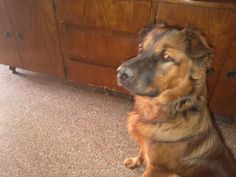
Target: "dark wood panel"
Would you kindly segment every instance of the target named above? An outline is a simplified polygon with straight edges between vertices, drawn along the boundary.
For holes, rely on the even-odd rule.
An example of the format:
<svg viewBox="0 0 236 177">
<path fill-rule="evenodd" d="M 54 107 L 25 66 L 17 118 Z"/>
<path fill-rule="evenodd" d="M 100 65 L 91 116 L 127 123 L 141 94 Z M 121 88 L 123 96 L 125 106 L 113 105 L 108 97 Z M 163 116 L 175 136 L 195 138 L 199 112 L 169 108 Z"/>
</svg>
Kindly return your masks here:
<svg viewBox="0 0 236 177">
<path fill-rule="evenodd" d="M 5 3 L 3 0 L 0 0 L 0 63 L 3 64 L 19 67 L 23 67 L 21 62 L 18 56 L 18 52 L 16 46 L 14 38 L 14 35 L 12 34 L 12 30 L 10 25 L 9 18 L 7 14 Z"/>
<path fill-rule="evenodd" d="M 64 77 L 64 72 L 57 32 L 56 27 L 55 19 L 53 14 L 52 1 L 48 0 L 6 0 L 7 3 L 10 17 L 15 34 L 19 34 L 16 37 L 17 44 L 23 64 L 25 69 L 28 69 L 44 73 L 55 75 L 60 77 Z"/>
<path fill-rule="evenodd" d="M 187 4 L 197 6 L 206 7 L 210 7 L 222 9 L 227 9 L 236 10 L 236 1 L 234 0 L 159 0 L 157 1 L 164 2 L 176 3 L 183 4 Z"/>
<path fill-rule="evenodd" d="M 227 58 L 223 68 L 222 72 L 218 81 L 211 99 L 210 104 L 211 107 L 214 112 L 223 114 L 231 117 L 236 115 L 236 76 L 232 77 L 227 77 L 228 72 L 231 71 L 235 71 L 236 73 L 236 33 L 233 41 L 231 46 L 229 46 L 229 50 L 225 57 Z"/>
<path fill-rule="evenodd" d="M 185 4 L 167 3 L 161 2 L 158 9 L 157 18 L 159 20 L 165 21 L 171 25 L 175 25 L 184 27 L 188 26 L 198 29 L 205 35 L 213 48 L 215 56 L 212 62 L 212 65 L 216 72 L 208 77 L 208 85 L 209 95 L 213 94 L 212 93 L 222 68 L 223 62 L 224 64 L 225 56 L 228 52 L 229 46 L 231 44 L 233 37 L 235 33 L 236 25 L 236 13 L 232 10 L 228 10 L 213 8 L 194 6 Z"/>
<path fill-rule="evenodd" d="M 141 28 L 154 19 L 154 14 L 156 6 L 157 8 L 157 3 L 153 3 L 152 1 L 148 0 L 140 0 L 136 1 L 130 0 L 122 0 L 118 1 L 110 0 L 102 0 L 98 1 L 90 0 L 57 0 L 58 14 L 58 20 L 66 24 L 79 25 L 81 26 L 92 27 L 100 29 L 107 29 L 127 32 L 132 33 L 137 33 Z"/>
<path fill-rule="evenodd" d="M 80 62 L 70 61 L 72 60 L 68 60 L 65 62 L 66 66 L 66 70 L 67 78 L 74 81 L 77 81 L 82 84 L 97 86 L 108 88 L 111 90 L 117 90 L 121 92 L 125 92 L 122 88 L 117 85 L 116 74 L 116 70 L 111 68 L 108 68 L 100 66 L 88 64 Z"/>
<path fill-rule="evenodd" d="M 135 37 L 133 39 L 125 37 L 106 34 L 103 35 L 95 33 L 66 30 L 63 32 L 64 36 L 64 40 L 63 44 L 64 48 L 65 56 L 74 60 L 82 61 L 86 63 L 96 64 L 102 66 L 116 68 L 124 61 L 133 56 L 137 54 L 137 48 L 138 42 Z"/>
</svg>

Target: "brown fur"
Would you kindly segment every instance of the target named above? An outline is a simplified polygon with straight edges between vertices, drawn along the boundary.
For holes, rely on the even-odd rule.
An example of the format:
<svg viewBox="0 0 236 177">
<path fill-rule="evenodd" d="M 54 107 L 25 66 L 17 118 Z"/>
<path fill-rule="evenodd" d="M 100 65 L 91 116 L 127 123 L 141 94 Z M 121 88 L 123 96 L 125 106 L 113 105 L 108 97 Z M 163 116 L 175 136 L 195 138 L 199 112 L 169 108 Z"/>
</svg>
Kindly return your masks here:
<svg viewBox="0 0 236 177">
<path fill-rule="evenodd" d="M 165 51 L 174 58 L 176 64 L 170 63 L 158 66 L 153 74 L 153 80 L 140 93 L 146 94 L 154 90 L 158 87 L 159 93 L 155 96 L 142 95 L 138 94 L 135 97 L 135 103 L 134 110 L 129 114 L 128 121 L 128 129 L 140 147 L 140 151 L 137 157 L 126 159 L 123 164 L 132 169 L 142 164 L 144 160 L 146 163 L 146 169 L 142 177 L 169 177 L 173 176 L 190 177 L 236 177 L 236 166 L 233 158 L 222 141 L 214 126 L 207 106 L 206 97 L 206 70 L 211 54 L 211 50 L 207 44 L 205 38 L 196 31 L 187 29 L 176 32 L 165 34 L 156 42 L 155 35 L 161 33 L 169 28 L 164 25 L 156 25 L 149 30 L 145 29 L 142 42 L 143 50 L 147 50 L 154 46 L 154 53 L 160 53 L 165 47 Z M 134 76 L 134 85 L 142 84 L 138 77 Z M 126 68 L 130 66 L 130 63 L 125 63 Z M 128 89 L 132 94 L 132 89 Z"/>
</svg>

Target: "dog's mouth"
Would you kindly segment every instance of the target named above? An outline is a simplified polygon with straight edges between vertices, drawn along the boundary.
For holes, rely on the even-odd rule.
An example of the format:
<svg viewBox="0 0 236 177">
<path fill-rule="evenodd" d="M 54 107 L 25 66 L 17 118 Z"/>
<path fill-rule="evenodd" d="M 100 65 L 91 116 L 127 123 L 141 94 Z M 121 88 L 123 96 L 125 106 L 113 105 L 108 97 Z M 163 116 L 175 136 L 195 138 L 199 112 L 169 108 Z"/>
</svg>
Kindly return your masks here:
<svg viewBox="0 0 236 177">
<path fill-rule="evenodd" d="M 147 89 L 145 89 L 146 87 L 142 85 L 142 87 L 140 86 L 141 87 L 136 86 L 139 85 L 133 81 L 135 80 L 134 78 L 130 79 L 127 79 L 127 76 L 123 75 L 122 74 L 118 72 L 117 75 L 117 84 L 122 87 L 124 88 L 130 93 L 134 95 L 145 96 L 154 97 L 158 95 L 159 93 L 159 91 L 158 90 L 154 90 L 144 91 Z"/>
</svg>

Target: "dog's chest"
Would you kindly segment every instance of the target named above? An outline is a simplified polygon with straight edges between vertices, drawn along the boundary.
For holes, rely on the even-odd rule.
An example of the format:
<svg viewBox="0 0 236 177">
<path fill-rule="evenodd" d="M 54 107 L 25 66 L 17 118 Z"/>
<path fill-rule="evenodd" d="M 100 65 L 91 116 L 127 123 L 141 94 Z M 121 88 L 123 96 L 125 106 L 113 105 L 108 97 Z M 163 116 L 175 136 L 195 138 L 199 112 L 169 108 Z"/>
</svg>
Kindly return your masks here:
<svg viewBox="0 0 236 177">
<path fill-rule="evenodd" d="M 164 171 L 166 170 L 170 171 L 174 171 L 180 167 L 178 166 L 182 163 L 181 160 L 184 155 L 183 152 L 184 154 L 185 145 L 176 143 L 169 143 L 167 144 L 163 143 L 159 143 L 153 144 L 147 143 L 146 146 L 146 150 L 144 151 L 145 155 L 144 156 L 147 162 L 154 165 L 157 168 Z"/>
<path fill-rule="evenodd" d="M 150 138 L 152 135 L 150 125 L 151 124 L 143 122 L 140 118 L 140 115 L 134 112 L 131 112 L 129 116 L 128 121 L 128 125 L 129 131 L 131 134 L 139 144 L 143 151 L 146 160 L 159 166 L 164 166 L 170 168 L 176 168 L 177 163 L 182 156 L 186 148 L 186 144 L 182 142 L 168 143 L 163 143 L 153 142 Z M 158 130 L 156 129 L 155 133 L 157 133 Z"/>
</svg>

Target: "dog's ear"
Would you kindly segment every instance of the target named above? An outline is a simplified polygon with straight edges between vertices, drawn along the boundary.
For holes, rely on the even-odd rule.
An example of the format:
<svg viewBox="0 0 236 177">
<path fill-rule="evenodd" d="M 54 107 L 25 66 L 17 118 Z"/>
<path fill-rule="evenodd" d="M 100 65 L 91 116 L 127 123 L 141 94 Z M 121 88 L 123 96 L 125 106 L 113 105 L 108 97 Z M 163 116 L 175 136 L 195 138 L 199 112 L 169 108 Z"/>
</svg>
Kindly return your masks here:
<svg viewBox="0 0 236 177">
<path fill-rule="evenodd" d="M 167 25 L 163 22 L 159 21 L 159 22 L 154 23 L 147 26 L 142 29 L 139 33 L 139 38 L 140 40 L 144 38 L 149 32 L 156 28 L 165 28 L 166 26 Z"/>
<path fill-rule="evenodd" d="M 185 34 L 185 44 L 186 48 L 185 48 L 187 56 L 188 56 L 193 59 L 199 59 L 197 60 L 201 63 L 204 63 L 208 61 L 212 58 L 212 50 L 207 43 L 206 39 L 197 31 L 193 29 L 187 28 L 183 30 Z"/>
</svg>

